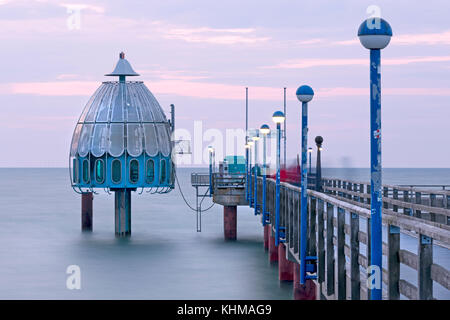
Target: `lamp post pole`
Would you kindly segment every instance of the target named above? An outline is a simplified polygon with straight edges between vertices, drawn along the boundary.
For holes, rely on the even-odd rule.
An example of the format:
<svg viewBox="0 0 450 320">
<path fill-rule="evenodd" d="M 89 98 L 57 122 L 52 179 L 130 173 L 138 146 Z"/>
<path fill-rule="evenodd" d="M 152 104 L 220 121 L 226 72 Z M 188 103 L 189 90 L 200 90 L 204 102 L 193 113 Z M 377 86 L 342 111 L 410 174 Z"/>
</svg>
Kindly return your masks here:
<svg viewBox="0 0 450 320">
<path fill-rule="evenodd" d="M 246 140 L 245 149 L 246 155 L 245 162 L 246 160 L 245 167 L 245 180 L 246 178 L 245 188 L 246 200 L 249 201 L 249 189 L 248 182 L 249 178 L 248 173 L 248 161 L 249 151 L 250 145 L 249 145 Z"/>
<path fill-rule="evenodd" d="M 321 155 L 323 139 L 321 136 L 317 136 L 315 139 L 316 144 L 317 148 L 316 170 L 316 191 L 322 192 L 322 188 L 321 177 L 322 177 L 321 170 Z"/>
<path fill-rule="evenodd" d="M 249 164 L 248 177 L 249 175 L 248 184 L 248 198 L 250 207 L 253 207 L 252 188 L 252 150 L 251 150 L 253 143 L 254 142 L 250 140 L 248 141 L 249 147 L 248 151 L 249 153 Z"/>
<path fill-rule="evenodd" d="M 313 152 L 312 148 L 308 148 L 309 160 L 309 169 L 308 174 L 311 175 L 312 171 L 311 161 L 312 155 L 312 150 Z"/>
<path fill-rule="evenodd" d="M 210 196 L 214 195 L 213 194 L 213 186 L 212 188 L 213 181 L 212 176 L 213 178 L 213 155 L 214 149 L 210 146 L 208 147 L 209 157 L 209 186 Z"/>
<path fill-rule="evenodd" d="M 258 133 L 255 134 L 257 135 L 253 137 L 255 148 L 254 147 L 255 156 L 254 175 L 254 214 L 257 215 L 258 213 L 258 205 L 257 186 L 258 166 L 258 143 L 259 137 Z"/>
<path fill-rule="evenodd" d="M 264 124 L 260 127 L 260 132 L 263 136 L 263 168 L 262 173 L 263 177 L 262 192 L 262 207 L 261 211 L 262 215 L 262 223 L 264 227 L 269 221 L 266 210 L 266 177 L 267 173 L 266 164 L 266 146 L 267 136 L 270 132 L 270 129 L 268 125 Z"/>
<path fill-rule="evenodd" d="M 368 280 L 368 286 L 371 300 L 382 300 L 382 195 L 382 173 L 381 150 L 381 82 L 380 50 L 384 48 L 389 44 L 392 34 L 392 30 L 390 26 L 385 20 L 378 17 L 374 17 L 365 20 L 359 27 L 358 34 L 361 43 L 365 48 L 370 49 L 370 132 L 371 186 L 371 220 L 370 224 L 371 236 L 371 246 L 370 250 L 371 254 L 370 265 L 368 268 L 368 279 L 375 279 L 374 282 Z"/>
<path fill-rule="evenodd" d="M 284 113 L 280 111 L 276 111 L 273 115 L 273 120 L 276 124 L 277 130 L 277 142 L 276 165 L 276 203 L 275 207 L 276 211 L 275 220 L 276 225 L 275 230 L 275 246 L 277 247 L 280 241 L 280 155 L 281 133 L 281 124 L 284 120 Z"/>
<path fill-rule="evenodd" d="M 308 123 L 307 119 L 308 115 L 308 102 L 312 100 L 314 93 L 312 88 L 304 84 L 297 89 L 296 93 L 298 100 L 302 102 L 302 134 L 301 173 L 301 202 L 300 235 L 300 284 L 305 284 L 306 278 L 306 270 L 307 232 L 307 157 L 307 133 L 308 129 L 307 125 Z"/>
</svg>

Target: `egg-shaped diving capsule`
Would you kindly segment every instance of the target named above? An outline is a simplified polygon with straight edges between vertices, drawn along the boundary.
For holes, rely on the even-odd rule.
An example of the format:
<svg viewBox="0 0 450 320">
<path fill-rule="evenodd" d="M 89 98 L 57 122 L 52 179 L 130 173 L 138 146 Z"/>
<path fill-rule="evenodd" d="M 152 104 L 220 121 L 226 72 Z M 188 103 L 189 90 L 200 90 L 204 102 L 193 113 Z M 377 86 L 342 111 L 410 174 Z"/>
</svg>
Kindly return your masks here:
<svg viewBox="0 0 450 320">
<path fill-rule="evenodd" d="M 84 201 L 87 195 L 92 195 L 95 189 L 103 188 L 107 192 L 115 192 L 115 231 L 117 236 L 126 236 L 131 234 L 131 191 L 155 193 L 165 193 L 171 191 L 174 187 L 174 164 L 171 157 L 172 149 L 171 133 L 172 128 L 157 100 L 142 81 L 126 81 L 126 76 L 138 76 L 126 59 L 124 53 L 120 53 L 120 58 L 113 72 L 105 76 L 119 76 L 118 81 L 111 81 L 103 82 L 89 100 L 77 123 L 73 134 L 70 152 L 70 171 L 72 188 L 77 192 L 83 194 Z"/>
</svg>

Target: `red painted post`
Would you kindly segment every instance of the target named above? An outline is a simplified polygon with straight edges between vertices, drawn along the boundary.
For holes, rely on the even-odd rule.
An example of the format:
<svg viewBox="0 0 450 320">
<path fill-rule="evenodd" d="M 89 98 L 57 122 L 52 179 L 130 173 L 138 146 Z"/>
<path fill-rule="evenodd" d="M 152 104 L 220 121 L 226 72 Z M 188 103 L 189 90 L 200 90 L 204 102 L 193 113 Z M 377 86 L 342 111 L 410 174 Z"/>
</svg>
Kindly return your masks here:
<svg viewBox="0 0 450 320">
<path fill-rule="evenodd" d="M 237 206 L 224 206 L 224 239 L 227 240 L 236 240 L 237 236 Z"/>
<path fill-rule="evenodd" d="M 286 249 L 284 245 L 283 244 L 279 244 L 278 249 L 278 258 L 279 264 L 278 262 L 279 272 L 279 280 L 282 281 L 293 281 L 293 268 L 294 270 L 293 262 L 289 261 L 286 257 Z"/>
<path fill-rule="evenodd" d="M 300 265 L 296 263 L 294 263 L 294 283 L 293 290 L 294 300 L 316 300 L 316 286 L 313 280 L 307 279 L 304 285 L 300 285 Z"/>
<path fill-rule="evenodd" d="M 269 225 L 269 237 L 268 241 L 269 246 L 268 251 L 269 249 L 269 262 L 272 263 L 277 263 L 278 261 L 278 250 L 276 246 L 275 245 L 275 239 L 272 233 L 273 233 L 272 230 L 271 225 Z"/>
<path fill-rule="evenodd" d="M 86 193 L 82 193 L 81 200 L 81 225 L 82 231 L 92 231 L 93 219 L 93 194 L 92 192 L 88 192 Z"/>
<path fill-rule="evenodd" d="M 264 249 L 267 250 L 269 249 L 269 239 L 270 227 L 269 225 L 265 225 L 264 228 Z"/>
</svg>

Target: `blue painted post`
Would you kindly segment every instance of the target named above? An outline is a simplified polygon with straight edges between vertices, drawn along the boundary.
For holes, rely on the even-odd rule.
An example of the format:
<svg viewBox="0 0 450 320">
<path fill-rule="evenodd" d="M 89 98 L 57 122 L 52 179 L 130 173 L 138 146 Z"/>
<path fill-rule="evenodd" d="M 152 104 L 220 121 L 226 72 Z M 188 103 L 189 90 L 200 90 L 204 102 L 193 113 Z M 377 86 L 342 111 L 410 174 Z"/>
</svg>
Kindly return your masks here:
<svg viewBox="0 0 450 320">
<path fill-rule="evenodd" d="M 312 88 L 304 84 L 297 89 L 296 93 L 298 100 L 302 102 L 302 134 L 301 173 L 301 202 L 300 225 L 300 284 L 305 284 L 306 278 L 306 261 L 307 239 L 307 164 L 307 155 L 308 151 L 307 144 L 307 133 L 308 129 L 307 125 L 308 123 L 307 119 L 308 115 L 308 102 L 312 100 L 314 93 Z"/>
<path fill-rule="evenodd" d="M 257 215 L 258 213 L 258 208 L 257 187 L 258 167 L 258 145 L 259 135 L 257 135 L 253 137 L 255 148 L 255 156 L 254 175 L 254 214 Z"/>
<path fill-rule="evenodd" d="M 245 174 L 246 178 L 245 183 L 246 200 L 249 201 L 249 173 L 248 175 L 249 169 L 249 160 L 248 162 L 249 154 L 249 147 L 250 147 L 247 142 L 245 145 L 246 156 L 245 161 L 246 161 L 245 166 L 246 170 Z"/>
<path fill-rule="evenodd" d="M 281 132 L 281 124 L 284 120 L 284 114 L 280 111 L 276 111 L 273 115 L 273 120 L 276 124 L 277 128 L 277 143 L 276 166 L 276 200 L 275 207 L 276 211 L 275 220 L 276 225 L 275 228 L 275 246 L 277 247 L 279 243 L 280 239 L 280 154 Z"/>
<path fill-rule="evenodd" d="M 262 196 L 262 210 L 261 208 L 262 216 L 262 223 L 264 227 L 269 222 L 268 219 L 266 209 L 266 185 L 267 179 L 266 174 L 267 176 L 266 165 L 266 150 L 267 134 L 271 133 L 270 132 L 270 129 L 268 125 L 264 124 L 260 127 L 260 132 L 263 136 L 263 169 L 262 173 L 263 177 Z"/>
<path fill-rule="evenodd" d="M 392 30 L 389 24 L 383 19 L 376 17 L 365 20 L 359 27 L 358 34 L 360 41 L 365 48 L 370 49 L 370 131 L 371 161 L 371 214 L 370 235 L 371 246 L 370 250 L 371 254 L 370 265 L 368 269 L 368 278 L 376 281 L 368 281 L 371 300 L 382 300 L 382 192 L 382 173 L 381 150 L 381 82 L 380 55 L 380 50 L 384 48 L 389 44 L 392 34 Z"/>
<path fill-rule="evenodd" d="M 252 155 L 251 148 L 253 144 L 253 141 L 249 140 L 251 141 L 248 141 L 249 147 L 249 168 L 248 172 L 249 176 L 248 182 L 249 182 L 248 190 L 249 194 L 249 206 L 252 207 L 253 207 L 252 188 L 252 178 L 253 180 L 252 173 Z"/>
</svg>

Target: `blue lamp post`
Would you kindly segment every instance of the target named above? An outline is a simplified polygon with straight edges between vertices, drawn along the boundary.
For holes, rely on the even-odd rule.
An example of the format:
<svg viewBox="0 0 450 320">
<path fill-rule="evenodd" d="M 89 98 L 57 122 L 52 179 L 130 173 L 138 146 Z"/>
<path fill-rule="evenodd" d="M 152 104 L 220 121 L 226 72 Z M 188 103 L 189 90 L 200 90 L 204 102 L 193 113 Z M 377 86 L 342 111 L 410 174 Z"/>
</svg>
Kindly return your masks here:
<svg viewBox="0 0 450 320">
<path fill-rule="evenodd" d="M 371 233 L 371 253 L 370 270 L 378 270 L 380 280 L 382 271 L 382 173 L 381 150 L 381 79 L 380 56 L 380 50 L 384 48 L 389 44 L 392 34 L 391 26 L 382 18 L 375 17 L 367 19 L 360 25 L 358 32 L 358 36 L 362 45 L 366 48 L 370 50 L 370 139 L 371 161 L 371 223 L 370 227 Z M 370 288 L 370 298 L 373 300 L 382 300 L 382 280 L 378 283 Z"/>
<path fill-rule="evenodd" d="M 249 173 L 248 175 L 249 169 L 249 163 L 248 159 L 249 155 L 249 150 L 250 146 L 247 142 L 244 147 L 245 147 L 246 155 L 246 170 L 245 174 L 246 178 L 245 188 L 246 196 L 246 200 L 249 201 Z"/>
<path fill-rule="evenodd" d="M 275 231 L 275 246 L 278 246 L 280 239 L 280 153 L 281 131 L 281 123 L 283 123 L 285 119 L 284 113 L 280 111 L 276 111 L 273 115 L 272 118 L 277 128 L 277 142 L 276 165 L 276 209 L 275 224 L 276 222 Z"/>
<path fill-rule="evenodd" d="M 256 215 L 258 214 L 257 187 L 258 166 L 258 140 L 260 139 L 258 131 L 252 138 L 253 139 L 255 148 L 254 147 L 255 157 L 255 164 L 253 169 L 254 173 L 254 200 L 253 198 L 254 206 L 254 214 Z"/>
<path fill-rule="evenodd" d="M 248 185 L 248 194 L 249 192 L 248 199 L 250 207 L 253 207 L 252 188 L 252 154 L 251 150 L 254 143 L 252 140 L 249 140 L 248 143 L 249 146 L 248 151 L 249 157 L 248 159 L 249 163 L 248 176 L 249 174 Z"/>
<path fill-rule="evenodd" d="M 307 85 L 302 85 L 297 89 L 296 94 L 299 101 L 302 102 L 302 142 L 301 165 L 301 207 L 300 230 L 300 284 L 305 284 L 306 276 L 306 267 L 307 261 L 306 257 L 307 241 L 307 133 L 308 129 L 307 125 L 308 109 L 308 102 L 312 100 L 314 93 L 313 89 Z"/>
<path fill-rule="evenodd" d="M 262 222 L 263 226 L 264 226 L 269 223 L 269 219 L 268 215 L 266 211 L 266 174 L 267 176 L 266 167 L 266 147 L 267 135 L 270 134 L 270 129 L 268 125 L 267 124 L 263 124 L 260 128 L 260 134 L 262 134 L 263 138 L 263 169 L 262 176 L 263 174 L 262 196 L 262 207 L 261 211 L 262 215 Z"/>
</svg>

